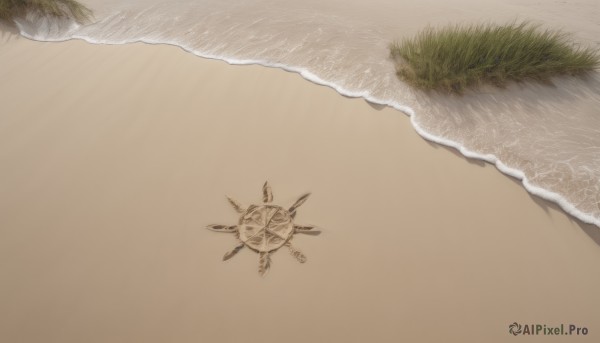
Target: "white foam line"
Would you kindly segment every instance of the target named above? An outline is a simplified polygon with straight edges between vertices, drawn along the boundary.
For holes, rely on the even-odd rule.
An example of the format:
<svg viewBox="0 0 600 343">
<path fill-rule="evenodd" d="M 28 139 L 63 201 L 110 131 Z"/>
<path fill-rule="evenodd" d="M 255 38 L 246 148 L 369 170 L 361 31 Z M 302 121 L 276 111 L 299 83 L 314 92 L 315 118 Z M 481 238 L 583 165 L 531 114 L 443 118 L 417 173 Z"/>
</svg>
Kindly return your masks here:
<svg viewBox="0 0 600 343">
<path fill-rule="evenodd" d="M 334 83 L 325 80 L 305 69 L 278 63 L 271 63 L 266 60 L 238 59 L 223 56 L 201 53 L 174 42 L 155 41 L 148 39 L 127 40 L 119 42 L 114 42 L 95 40 L 89 37 L 72 35 L 74 36 L 65 39 L 45 40 L 58 42 L 79 39 L 92 44 L 105 45 L 118 45 L 136 43 L 143 43 L 155 45 L 170 45 L 178 47 L 185 51 L 200 57 L 209 59 L 220 60 L 232 65 L 260 65 L 266 67 L 282 69 L 289 72 L 297 73 L 307 80 L 320 85 L 330 87 L 342 95 L 350 97 L 363 98 L 372 103 L 389 106 L 402 112 L 409 116 L 411 124 L 419 135 L 423 138 L 434 143 L 454 148 L 467 158 L 484 161 L 494 165 L 500 172 L 520 180 L 524 187 L 529 193 L 559 205 L 564 211 L 583 222 L 600 227 L 600 219 L 578 209 L 564 197 L 559 194 L 532 184 L 521 170 L 509 167 L 492 154 L 480 154 L 468 149 L 455 141 L 431 134 L 421 127 L 416 121 L 416 113 L 412 108 L 395 102 L 391 102 L 372 97 L 368 91 L 357 92 L 346 89 Z M 26 34 L 19 30 L 24 37 L 34 40 L 41 40 Z"/>
</svg>

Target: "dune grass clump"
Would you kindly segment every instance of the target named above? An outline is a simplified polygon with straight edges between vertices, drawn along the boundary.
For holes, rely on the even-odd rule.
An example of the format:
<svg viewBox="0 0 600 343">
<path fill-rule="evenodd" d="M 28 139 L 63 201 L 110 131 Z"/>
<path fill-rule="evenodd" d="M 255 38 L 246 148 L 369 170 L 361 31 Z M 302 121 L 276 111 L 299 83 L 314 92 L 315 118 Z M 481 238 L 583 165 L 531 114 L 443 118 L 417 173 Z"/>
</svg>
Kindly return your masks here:
<svg viewBox="0 0 600 343">
<path fill-rule="evenodd" d="M 74 0 L 0 0 L 0 19 L 12 21 L 16 18 L 23 17 L 29 13 L 37 14 L 43 16 L 61 18 L 71 18 L 76 21 L 81 23 L 91 20 L 92 12 L 89 8 Z"/>
<path fill-rule="evenodd" d="M 502 25 L 489 24 L 466 26 L 451 26 L 439 29 L 427 28 L 415 37 L 391 44 L 390 49 L 391 55 L 396 61 L 397 73 L 400 78 L 413 85 L 423 89 L 433 89 L 461 93 L 465 88 L 483 83 L 489 83 L 502 87 L 510 80 L 517 81 L 531 79 L 547 82 L 550 77 L 561 74 L 581 74 L 600 67 L 600 58 L 595 50 L 578 47 L 568 41 L 568 35 L 560 31 L 542 30 L 538 26 L 525 22 Z"/>
</svg>

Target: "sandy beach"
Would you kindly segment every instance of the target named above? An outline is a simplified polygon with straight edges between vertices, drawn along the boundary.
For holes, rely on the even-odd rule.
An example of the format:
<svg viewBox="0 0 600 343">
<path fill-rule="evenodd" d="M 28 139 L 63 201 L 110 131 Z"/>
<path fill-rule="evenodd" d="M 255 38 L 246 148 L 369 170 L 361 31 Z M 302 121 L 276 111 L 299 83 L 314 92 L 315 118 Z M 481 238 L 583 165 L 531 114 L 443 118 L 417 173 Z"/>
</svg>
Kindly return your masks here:
<svg viewBox="0 0 600 343">
<path fill-rule="evenodd" d="M 598 342 L 600 335 L 600 271 L 600 235 L 598 227 L 578 222 L 553 204 L 529 195 L 518 181 L 500 173 L 493 165 L 466 159 L 455 151 L 426 141 L 415 132 L 406 114 L 356 98 L 346 98 L 329 88 L 312 84 L 294 73 L 258 66 L 232 66 L 220 61 L 199 58 L 174 46 L 138 44 L 110 46 L 75 41 L 51 43 L 29 41 L 4 27 L 0 40 L 0 319 L 0 342 L 25 342 L 503 342 L 516 340 L 507 330 L 510 323 L 555 325 L 572 324 L 589 329 L 588 335 L 558 337 L 532 336 L 521 339 L 530 342 Z M 271 182 L 276 203 L 288 207 L 303 192 L 313 193 L 296 217 L 297 223 L 321 226 L 321 236 L 296 235 L 293 242 L 309 259 L 301 265 L 284 250 L 274 253 L 272 269 L 264 279 L 257 275 L 258 254 L 246 249 L 225 263 L 221 256 L 236 245 L 233 237 L 204 229 L 209 223 L 235 224 L 238 217 L 224 197 L 228 195 L 245 204 L 259 203 L 264 180 Z"/>
</svg>

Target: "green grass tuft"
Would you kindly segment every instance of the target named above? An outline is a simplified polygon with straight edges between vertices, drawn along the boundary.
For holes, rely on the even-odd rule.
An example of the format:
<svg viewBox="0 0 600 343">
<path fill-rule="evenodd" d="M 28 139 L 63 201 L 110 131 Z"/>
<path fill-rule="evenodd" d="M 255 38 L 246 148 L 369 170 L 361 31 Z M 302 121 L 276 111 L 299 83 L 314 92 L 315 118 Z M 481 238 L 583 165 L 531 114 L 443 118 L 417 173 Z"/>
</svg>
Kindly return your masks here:
<svg viewBox="0 0 600 343">
<path fill-rule="evenodd" d="M 0 0 L 0 19 L 12 21 L 16 18 L 25 16 L 28 13 L 35 13 L 39 15 L 60 18 L 71 18 L 78 22 L 82 23 L 91 20 L 92 12 L 89 8 L 74 0 Z"/>
<path fill-rule="evenodd" d="M 508 80 L 519 81 L 530 79 L 546 82 L 553 76 L 562 74 L 578 75 L 600 67 L 600 58 L 595 50 L 580 47 L 568 42 L 568 35 L 560 31 L 542 30 L 538 26 L 525 22 L 502 25 L 493 25 L 451 26 L 440 29 L 427 28 L 412 39 L 408 39 L 390 44 L 391 56 L 395 59 L 398 76 L 410 84 L 423 89 L 432 89 L 460 93 L 466 88 L 483 83 L 490 83 L 503 87 Z"/>
</svg>

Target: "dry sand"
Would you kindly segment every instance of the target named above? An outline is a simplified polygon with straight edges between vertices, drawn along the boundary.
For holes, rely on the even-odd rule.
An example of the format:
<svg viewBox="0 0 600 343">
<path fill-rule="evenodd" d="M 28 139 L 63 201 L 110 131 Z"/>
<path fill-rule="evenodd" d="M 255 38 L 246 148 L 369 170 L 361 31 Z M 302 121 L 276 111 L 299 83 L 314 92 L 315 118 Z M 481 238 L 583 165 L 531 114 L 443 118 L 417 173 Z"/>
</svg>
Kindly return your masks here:
<svg viewBox="0 0 600 343">
<path fill-rule="evenodd" d="M 589 328 L 587 337 L 526 337 L 527 342 L 597 342 L 600 338 L 600 238 L 598 228 L 576 222 L 548 202 L 529 196 L 519 182 L 501 174 L 491 165 L 468 161 L 449 149 L 428 143 L 415 133 L 404 113 L 343 97 L 328 88 L 309 83 L 296 74 L 257 66 L 231 66 L 219 61 L 203 60 L 174 47 L 145 45 L 97 46 L 78 41 L 62 43 L 34 43 L 3 30 L 0 62 L 0 342 L 502 342 L 516 340 L 508 332 L 509 323 L 574 324 Z M 209 223 L 235 224 L 237 216 L 224 198 L 227 193 L 245 204 L 260 201 L 263 181 L 270 180 L 277 204 L 290 205 L 302 192 L 311 191 L 313 196 L 298 210 L 297 223 L 322 226 L 323 235 L 295 237 L 295 245 L 307 255 L 308 263 L 301 265 L 282 249 L 273 255 L 273 267 L 265 279 L 257 276 L 258 255 L 246 249 L 226 263 L 220 258 L 236 244 L 232 236 L 203 229 Z"/>
</svg>

